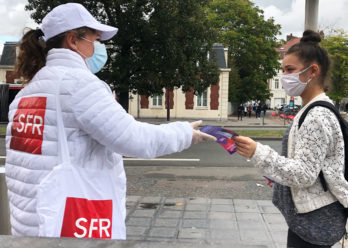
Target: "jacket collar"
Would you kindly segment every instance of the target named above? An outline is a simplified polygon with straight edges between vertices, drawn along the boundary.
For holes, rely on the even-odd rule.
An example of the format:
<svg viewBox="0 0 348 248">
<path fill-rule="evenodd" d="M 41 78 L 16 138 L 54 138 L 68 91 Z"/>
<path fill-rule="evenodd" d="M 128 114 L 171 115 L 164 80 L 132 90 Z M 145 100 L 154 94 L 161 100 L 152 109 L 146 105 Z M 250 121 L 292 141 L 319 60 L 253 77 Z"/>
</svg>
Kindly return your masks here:
<svg viewBox="0 0 348 248">
<path fill-rule="evenodd" d="M 69 49 L 61 48 L 55 48 L 50 50 L 49 49 L 48 54 L 46 60 L 46 66 L 60 66 L 72 68 L 77 68 L 84 69 L 90 71 L 87 66 L 83 58 L 77 53 Z"/>
</svg>

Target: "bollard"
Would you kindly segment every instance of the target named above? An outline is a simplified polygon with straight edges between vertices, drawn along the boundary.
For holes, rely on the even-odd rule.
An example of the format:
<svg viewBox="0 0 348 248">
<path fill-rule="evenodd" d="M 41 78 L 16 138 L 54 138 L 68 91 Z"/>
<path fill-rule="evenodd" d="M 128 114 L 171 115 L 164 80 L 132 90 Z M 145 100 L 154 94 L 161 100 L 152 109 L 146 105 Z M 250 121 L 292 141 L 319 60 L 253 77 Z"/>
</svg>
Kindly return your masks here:
<svg viewBox="0 0 348 248">
<path fill-rule="evenodd" d="M 4 167 L 0 167 L 0 235 L 11 235 L 10 216 L 9 208 L 9 204 L 7 192 L 7 188 L 5 176 L 5 169 Z"/>
</svg>

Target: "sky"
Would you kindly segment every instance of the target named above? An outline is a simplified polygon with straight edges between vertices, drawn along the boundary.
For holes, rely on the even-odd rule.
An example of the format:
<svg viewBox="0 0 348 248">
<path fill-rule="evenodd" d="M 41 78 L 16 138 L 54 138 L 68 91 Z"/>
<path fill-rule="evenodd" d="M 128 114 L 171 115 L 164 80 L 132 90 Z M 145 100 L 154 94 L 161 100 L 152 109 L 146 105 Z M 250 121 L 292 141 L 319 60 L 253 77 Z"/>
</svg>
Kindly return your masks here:
<svg viewBox="0 0 348 248">
<path fill-rule="evenodd" d="M 295 36 L 301 36 L 304 28 L 305 8 L 305 0 L 251 0 L 254 4 L 264 11 L 264 15 L 266 19 L 273 17 L 276 24 L 280 24 L 282 26 L 281 31 L 283 33 L 276 38 L 280 39 L 285 39 L 287 35 L 291 33 Z M 3 45 L 5 41 L 18 41 L 22 35 L 25 27 L 35 28 L 39 26 L 30 17 L 30 13 L 24 10 L 24 6 L 27 4 L 27 0 L 0 0 L 0 28 L 0 55 L 2 52 Z M 331 28 L 339 29 L 343 29 L 348 32 L 348 0 L 319 0 L 319 8 L 318 23 L 319 29 L 325 31 Z"/>
<path fill-rule="evenodd" d="M 266 19 L 273 17 L 276 23 L 282 26 L 281 30 L 282 34 L 277 38 L 281 39 L 285 39 L 287 35 L 291 33 L 295 36 L 301 37 L 304 30 L 305 14 L 305 0 L 251 0 L 253 3 L 264 11 L 264 15 Z M 348 0 L 319 0 L 318 29 L 328 32 L 331 29 L 343 29 L 348 33 Z"/>
</svg>

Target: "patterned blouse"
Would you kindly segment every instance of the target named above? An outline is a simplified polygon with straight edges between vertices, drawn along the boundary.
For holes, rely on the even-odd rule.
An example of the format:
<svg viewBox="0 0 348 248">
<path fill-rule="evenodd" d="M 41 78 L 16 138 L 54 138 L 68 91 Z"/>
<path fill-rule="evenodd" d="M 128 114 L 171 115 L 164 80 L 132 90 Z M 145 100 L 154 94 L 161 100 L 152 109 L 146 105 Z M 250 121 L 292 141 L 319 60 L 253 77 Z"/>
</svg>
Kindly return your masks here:
<svg viewBox="0 0 348 248">
<path fill-rule="evenodd" d="M 345 233 L 346 217 L 343 206 L 337 201 L 321 208 L 317 210 L 302 214 L 296 213 L 294 204 L 292 199 L 291 190 L 289 187 L 276 183 L 275 182 L 273 189 L 273 197 L 272 202 L 280 211 L 284 217 L 290 229 L 305 241 L 317 245 L 324 245 L 331 246 L 339 241 Z M 282 155 L 287 157 L 288 138 L 290 127 L 289 128 L 284 135 L 282 142 Z"/>
<path fill-rule="evenodd" d="M 280 184 L 290 187 L 295 207 L 298 213 L 304 213 L 312 211 L 328 205 L 338 200 L 343 206 L 348 207 L 348 183 L 344 177 L 344 144 L 343 137 L 338 120 L 330 110 L 319 106 L 314 108 L 309 111 L 300 129 L 298 127 L 298 121 L 305 108 L 315 101 L 323 100 L 331 102 L 331 100 L 323 93 L 313 99 L 301 109 L 294 119 L 292 127 L 289 134 L 288 147 L 288 157 L 282 156 L 268 146 L 257 142 L 257 147 L 251 161 L 256 167 L 260 168 L 263 174 Z M 320 171 L 322 171 L 329 190 L 325 192 L 318 177 Z"/>
</svg>

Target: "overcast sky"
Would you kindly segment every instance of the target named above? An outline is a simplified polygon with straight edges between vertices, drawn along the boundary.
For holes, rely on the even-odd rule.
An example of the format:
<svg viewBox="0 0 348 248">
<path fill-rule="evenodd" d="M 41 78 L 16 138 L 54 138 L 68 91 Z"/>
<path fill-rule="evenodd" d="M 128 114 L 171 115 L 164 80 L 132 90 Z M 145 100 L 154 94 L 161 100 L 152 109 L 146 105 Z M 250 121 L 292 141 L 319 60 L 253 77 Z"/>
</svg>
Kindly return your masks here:
<svg viewBox="0 0 348 248">
<path fill-rule="evenodd" d="M 281 38 L 285 39 L 286 35 L 291 33 L 296 36 L 302 36 L 304 28 L 305 16 L 305 0 L 251 0 L 264 11 L 265 19 L 273 17 L 276 23 L 282 26 L 281 30 L 282 34 L 277 38 Z M 319 0 L 318 27 L 320 30 L 327 31 L 332 28 L 337 29 L 343 29 L 348 32 L 348 0 Z"/>
<path fill-rule="evenodd" d="M 304 28 L 305 0 L 250 0 L 265 11 L 264 12 L 265 18 L 273 17 L 275 19 L 275 23 L 281 24 L 282 28 L 281 30 L 282 34 L 277 38 L 281 39 L 285 39 L 286 35 L 291 33 L 296 36 L 301 36 Z M 0 0 L 0 28 L 0 55 L 2 52 L 2 46 L 5 41 L 18 41 L 22 35 L 24 27 L 36 28 L 38 26 L 34 21 L 30 19 L 30 14 L 24 10 L 24 6 L 27 4 L 27 0 Z M 328 28 L 340 28 L 346 30 L 348 33 L 348 0 L 319 0 L 319 29 L 323 29 L 324 31 Z"/>
</svg>

